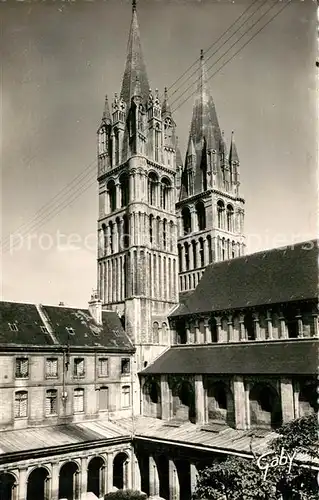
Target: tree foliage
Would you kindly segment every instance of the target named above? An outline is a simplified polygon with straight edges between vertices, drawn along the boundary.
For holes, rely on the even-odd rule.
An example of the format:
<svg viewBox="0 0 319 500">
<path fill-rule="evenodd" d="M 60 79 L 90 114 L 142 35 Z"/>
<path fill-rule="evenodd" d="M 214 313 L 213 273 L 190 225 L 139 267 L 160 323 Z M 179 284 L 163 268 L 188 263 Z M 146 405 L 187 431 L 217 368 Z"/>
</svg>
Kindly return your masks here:
<svg viewBox="0 0 319 500">
<path fill-rule="evenodd" d="M 200 471 L 194 496 L 194 500 L 204 499 L 209 500 L 273 500 L 277 499 L 292 500 L 313 500 L 318 498 L 317 472 L 312 467 L 313 459 L 318 458 L 318 420 L 316 415 L 309 415 L 283 425 L 278 431 L 278 436 L 269 445 L 268 463 L 278 460 L 282 450 L 294 457 L 290 471 L 287 464 L 269 468 L 265 477 L 265 472 L 258 467 L 256 455 L 253 460 L 236 457 L 229 457 L 222 462 L 216 463 Z M 301 453 L 306 460 L 306 466 L 297 461 Z"/>
<path fill-rule="evenodd" d="M 132 490 L 116 490 L 118 491 L 108 493 L 104 496 L 104 500 L 147 500 L 147 495 L 138 491 Z"/>
</svg>

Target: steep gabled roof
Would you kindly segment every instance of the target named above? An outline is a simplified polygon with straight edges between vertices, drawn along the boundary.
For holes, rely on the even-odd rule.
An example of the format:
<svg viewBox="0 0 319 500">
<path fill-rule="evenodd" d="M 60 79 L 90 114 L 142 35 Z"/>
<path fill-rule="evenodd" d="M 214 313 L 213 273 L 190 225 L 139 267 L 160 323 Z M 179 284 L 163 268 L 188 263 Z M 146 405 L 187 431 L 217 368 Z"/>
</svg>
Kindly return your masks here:
<svg viewBox="0 0 319 500">
<path fill-rule="evenodd" d="M 300 243 L 291 246 L 264 251 L 238 258 L 213 264 L 207 267 L 202 278 L 193 294 L 191 294 L 182 307 L 178 308 L 171 316 L 185 316 L 190 314 L 216 312 L 249 307 L 311 299 L 318 299 L 318 244 L 317 240 Z"/>
<path fill-rule="evenodd" d="M 129 338 L 124 331 L 120 320 L 116 312 L 110 311 L 102 311 L 102 325 L 98 325 L 90 314 L 88 309 L 54 306 L 37 306 L 33 304 L 29 304 L 10 302 L 0 302 L 0 344 L 11 345 L 39 346 L 66 345 L 77 347 L 100 347 L 116 351 L 133 352 L 134 348 Z M 46 325 L 50 327 L 48 332 Z"/>
</svg>

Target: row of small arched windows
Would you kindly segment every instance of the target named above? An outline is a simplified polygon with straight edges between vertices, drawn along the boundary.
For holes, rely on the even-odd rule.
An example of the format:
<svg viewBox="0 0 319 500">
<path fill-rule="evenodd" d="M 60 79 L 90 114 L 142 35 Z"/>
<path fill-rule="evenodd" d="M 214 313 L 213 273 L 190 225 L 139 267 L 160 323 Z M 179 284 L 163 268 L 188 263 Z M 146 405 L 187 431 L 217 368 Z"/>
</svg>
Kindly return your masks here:
<svg viewBox="0 0 319 500">
<path fill-rule="evenodd" d="M 169 210 L 169 194 L 171 187 L 171 183 L 169 179 L 165 177 L 161 179 L 161 182 L 159 182 L 159 179 L 156 173 L 152 172 L 148 175 L 148 203 L 153 206 L 158 206 L 164 210 Z"/>
<path fill-rule="evenodd" d="M 217 203 L 217 207 L 218 227 L 220 229 L 225 229 L 230 232 L 234 232 L 235 229 L 234 224 L 234 208 L 231 204 L 227 204 L 225 208 L 225 203 L 221 200 L 220 199 Z"/>
<path fill-rule="evenodd" d="M 130 200 L 129 183 L 129 178 L 128 174 L 124 173 L 119 179 L 120 189 L 120 208 L 127 206 Z M 107 185 L 107 189 L 109 206 L 110 212 L 114 212 L 118 208 L 117 199 L 117 192 L 116 185 L 114 180 L 110 180 Z"/>
<path fill-rule="evenodd" d="M 196 217 L 197 221 L 197 230 L 200 231 L 206 229 L 206 216 L 205 207 L 203 202 L 198 202 L 195 206 Z M 190 234 L 191 232 L 195 230 L 192 223 L 192 219 L 191 212 L 189 207 L 184 207 L 181 214 L 182 215 L 183 231 L 184 235 Z"/>
</svg>

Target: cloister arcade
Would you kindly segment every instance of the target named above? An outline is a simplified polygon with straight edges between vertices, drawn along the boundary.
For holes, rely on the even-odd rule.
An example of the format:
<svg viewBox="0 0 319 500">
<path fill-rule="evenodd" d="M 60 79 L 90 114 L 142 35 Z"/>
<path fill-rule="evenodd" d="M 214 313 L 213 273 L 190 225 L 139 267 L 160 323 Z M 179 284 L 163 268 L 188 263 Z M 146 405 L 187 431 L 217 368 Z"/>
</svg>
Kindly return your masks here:
<svg viewBox="0 0 319 500">
<path fill-rule="evenodd" d="M 234 428 L 247 429 L 277 429 L 282 423 L 316 411 L 317 407 L 316 396 L 316 385 L 313 379 L 286 379 L 281 377 L 264 379 L 248 376 L 242 377 L 203 375 L 157 376 L 153 375 L 142 379 L 143 389 L 143 416 L 155 417 L 174 422 L 190 422 L 205 425 L 217 424 Z"/>
<path fill-rule="evenodd" d="M 13 470 L 0 470 L 0 484 L 1 500 L 57 500 L 61 498 L 69 500 L 80 500 L 82 492 L 93 492 L 98 498 L 114 488 L 122 488 L 139 487 L 139 479 L 135 482 L 132 449 L 127 450 L 111 453 L 103 453 L 88 457 L 72 458 L 60 463 L 58 457 L 54 457 L 53 461 L 47 463 L 47 459 L 37 460 L 38 464 L 28 466 L 24 465 Z"/>
</svg>

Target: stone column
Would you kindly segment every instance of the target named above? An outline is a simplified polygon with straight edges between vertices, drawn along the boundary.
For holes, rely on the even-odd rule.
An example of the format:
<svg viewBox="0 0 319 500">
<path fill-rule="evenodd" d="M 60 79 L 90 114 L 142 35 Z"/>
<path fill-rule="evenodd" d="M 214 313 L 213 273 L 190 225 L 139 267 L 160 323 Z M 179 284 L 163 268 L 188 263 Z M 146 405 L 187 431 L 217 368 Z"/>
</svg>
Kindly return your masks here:
<svg viewBox="0 0 319 500">
<path fill-rule="evenodd" d="M 192 463 L 190 465 L 190 472 L 191 490 L 191 491 L 192 496 L 195 492 L 198 475 L 198 471 L 196 465 Z"/>
<path fill-rule="evenodd" d="M 285 319 L 283 315 L 282 311 L 279 312 L 280 330 L 280 338 L 284 339 L 288 338 L 288 333 L 287 331 Z"/>
<path fill-rule="evenodd" d="M 295 418 L 294 404 L 294 400 L 293 387 L 291 379 L 286 378 L 282 378 L 280 383 L 281 397 L 282 415 L 283 423 L 287 423 Z"/>
<path fill-rule="evenodd" d="M 134 186 L 135 182 L 135 177 L 134 172 L 129 172 L 129 202 L 135 199 Z"/>
<path fill-rule="evenodd" d="M 212 335 L 210 325 L 208 320 L 205 320 L 204 326 L 205 330 L 205 343 L 212 343 Z"/>
<path fill-rule="evenodd" d="M 299 402 L 299 398 L 300 388 L 299 383 L 298 381 L 294 381 L 293 386 L 293 390 L 294 408 L 294 414 L 296 419 L 300 417 Z"/>
<path fill-rule="evenodd" d="M 297 313 L 296 317 L 298 325 L 298 338 L 302 338 L 303 336 L 303 323 L 302 316 L 299 309 L 298 311 L 297 309 Z"/>
<path fill-rule="evenodd" d="M 161 395 L 161 414 L 162 420 L 169 420 L 170 418 L 170 390 L 168 382 L 168 376 L 166 375 L 161 375 L 160 383 Z"/>
<path fill-rule="evenodd" d="M 266 318 L 267 324 L 267 337 L 270 341 L 271 340 L 273 339 L 273 335 L 272 318 L 272 314 L 271 310 L 267 310 L 267 314 Z"/>
<path fill-rule="evenodd" d="M 27 468 L 22 468 L 20 469 L 19 470 L 19 481 L 18 496 L 18 500 L 24 500 L 26 499 L 27 489 Z"/>
<path fill-rule="evenodd" d="M 234 402 L 234 414 L 235 425 L 237 429 L 246 429 L 245 398 L 245 390 L 243 378 L 242 376 L 234 376 L 232 383 Z"/>
<path fill-rule="evenodd" d="M 106 476 L 107 477 L 106 484 L 107 484 L 106 491 L 109 492 L 112 490 L 113 486 L 113 463 L 114 453 L 112 452 L 108 452 L 106 458 L 107 465 Z"/>
<path fill-rule="evenodd" d="M 190 329 L 190 325 L 187 321 L 186 323 L 186 335 L 187 341 L 186 339 L 187 344 L 193 343 L 192 342 Z"/>
<path fill-rule="evenodd" d="M 251 422 L 250 407 L 249 392 L 250 394 L 250 382 L 246 382 L 245 384 L 244 382 L 245 392 L 245 397 L 244 401 L 245 401 L 246 420 L 246 429 L 250 429 Z"/>
<path fill-rule="evenodd" d="M 192 206 L 190 210 L 191 214 L 191 222 L 192 228 L 191 226 L 192 232 L 194 232 L 198 231 L 198 224 L 196 211 L 194 206 Z"/>
<path fill-rule="evenodd" d="M 241 341 L 245 341 L 246 339 L 246 334 L 244 322 L 244 316 L 245 315 L 241 314 L 239 316 L 239 340 Z"/>
<path fill-rule="evenodd" d="M 260 324 L 259 319 L 259 314 L 258 312 L 254 312 L 253 314 L 254 328 L 256 341 L 261 340 Z"/>
<path fill-rule="evenodd" d="M 133 464 L 133 489 L 140 491 L 141 491 L 141 476 L 139 464 L 137 457 L 134 452 L 132 456 Z"/>
<path fill-rule="evenodd" d="M 312 314 L 313 320 L 313 337 L 318 337 L 318 314 L 315 310 Z"/>
<path fill-rule="evenodd" d="M 179 480 L 177 470 L 175 464 L 173 460 L 169 459 L 168 468 L 169 466 L 169 500 L 180 500 L 180 493 Z"/>
<path fill-rule="evenodd" d="M 80 493 L 79 497 L 80 499 L 82 494 L 87 492 L 88 469 L 88 457 L 81 457 L 81 467 L 80 486 Z"/>
<path fill-rule="evenodd" d="M 219 316 L 215 316 L 216 325 L 217 333 L 217 342 L 221 343 L 221 317 Z"/>
<path fill-rule="evenodd" d="M 190 241 L 189 248 L 189 269 L 192 270 L 194 269 L 194 263 L 193 250 L 193 246 Z"/>
<path fill-rule="evenodd" d="M 201 425 L 205 423 L 205 395 L 202 375 L 195 375 L 194 379 L 195 391 L 195 399 L 196 419 L 196 423 Z"/>
<path fill-rule="evenodd" d="M 229 315 L 228 316 L 228 323 L 227 321 L 228 329 L 228 342 L 232 342 L 233 340 L 233 319 L 231 314 Z"/>
<path fill-rule="evenodd" d="M 51 482 L 51 500 L 58 500 L 59 494 L 59 462 L 54 462 L 52 463 Z"/>
<path fill-rule="evenodd" d="M 199 324 L 198 320 L 195 320 L 194 327 L 195 325 L 195 342 L 196 344 L 201 343 L 201 333 L 199 328 Z"/>
<path fill-rule="evenodd" d="M 149 477 L 150 495 L 153 496 L 159 495 L 159 490 L 160 492 L 159 485 L 159 479 L 156 461 L 155 461 L 154 457 L 150 455 L 149 458 Z"/>
</svg>

